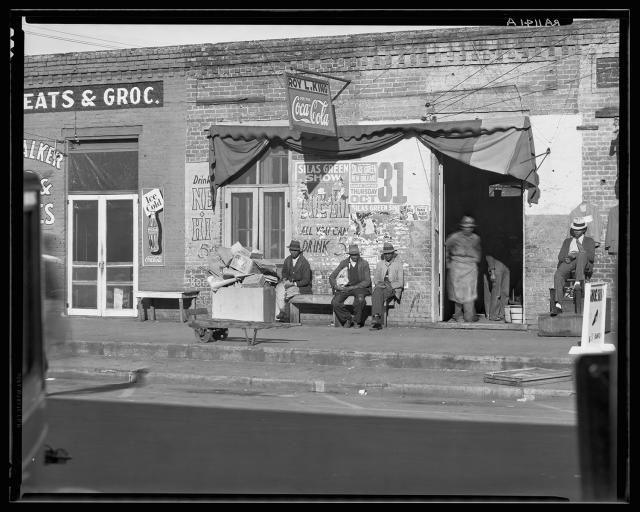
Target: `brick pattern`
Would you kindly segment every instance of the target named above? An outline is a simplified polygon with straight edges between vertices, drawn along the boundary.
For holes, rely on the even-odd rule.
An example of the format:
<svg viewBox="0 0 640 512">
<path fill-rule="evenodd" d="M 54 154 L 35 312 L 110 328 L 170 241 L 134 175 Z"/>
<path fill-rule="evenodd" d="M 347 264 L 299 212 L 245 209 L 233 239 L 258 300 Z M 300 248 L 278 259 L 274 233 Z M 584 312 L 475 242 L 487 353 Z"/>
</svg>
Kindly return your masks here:
<svg viewBox="0 0 640 512">
<path fill-rule="evenodd" d="M 619 60 L 616 58 L 597 58 L 597 88 L 614 87 L 618 87 L 619 83 Z"/>
</svg>

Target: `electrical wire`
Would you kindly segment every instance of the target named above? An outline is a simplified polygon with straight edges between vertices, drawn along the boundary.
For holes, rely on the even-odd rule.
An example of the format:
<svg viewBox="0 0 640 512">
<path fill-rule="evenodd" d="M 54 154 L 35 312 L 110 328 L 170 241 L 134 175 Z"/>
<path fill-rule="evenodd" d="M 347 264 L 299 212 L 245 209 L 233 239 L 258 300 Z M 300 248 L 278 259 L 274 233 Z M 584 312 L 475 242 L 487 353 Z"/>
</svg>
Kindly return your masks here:
<svg viewBox="0 0 640 512">
<path fill-rule="evenodd" d="M 56 36 L 43 34 L 39 34 L 34 32 L 26 31 L 25 29 L 25 33 L 41 37 L 59 40 L 71 42 L 81 44 L 106 48 L 114 50 L 119 50 L 130 49 L 128 48 L 119 47 L 115 47 L 112 45 L 105 45 L 101 44 L 75 40 L 67 38 L 64 38 Z"/>
<path fill-rule="evenodd" d="M 38 26 L 30 26 L 30 28 L 37 28 L 41 30 L 45 30 L 63 34 L 70 36 L 79 37 L 87 39 L 91 39 L 105 42 L 109 42 L 120 45 L 128 45 L 125 43 L 123 43 L 94 37 L 71 33 L 66 32 Z"/>
</svg>

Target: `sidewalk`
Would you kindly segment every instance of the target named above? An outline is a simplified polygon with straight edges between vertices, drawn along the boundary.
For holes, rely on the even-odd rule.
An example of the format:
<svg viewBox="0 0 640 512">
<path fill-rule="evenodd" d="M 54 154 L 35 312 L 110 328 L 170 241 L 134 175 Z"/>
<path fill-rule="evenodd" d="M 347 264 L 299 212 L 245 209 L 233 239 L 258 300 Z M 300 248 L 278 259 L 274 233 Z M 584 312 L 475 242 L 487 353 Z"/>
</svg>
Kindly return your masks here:
<svg viewBox="0 0 640 512">
<path fill-rule="evenodd" d="M 50 347 L 48 378 L 116 379 L 122 382 L 196 383 L 219 388 L 266 389 L 316 392 L 357 393 L 364 389 L 369 394 L 408 396 L 484 397 L 529 399 L 553 396 L 572 396 L 574 389 L 573 381 L 523 387 L 483 383 L 485 372 L 532 367 L 572 371 L 575 359 L 568 355 L 569 349 L 580 342 L 576 337 L 538 337 L 536 330 L 482 329 L 461 329 L 441 325 L 436 328 L 395 327 L 373 332 L 366 327 L 358 330 L 315 325 L 259 331 L 254 346 L 247 346 L 243 329 L 230 329 L 227 340 L 199 344 L 187 323 L 164 321 L 138 321 L 133 319 L 71 317 L 66 319 L 70 334 L 67 342 Z M 615 343 L 615 333 L 608 333 L 606 342 Z"/>
</svg>

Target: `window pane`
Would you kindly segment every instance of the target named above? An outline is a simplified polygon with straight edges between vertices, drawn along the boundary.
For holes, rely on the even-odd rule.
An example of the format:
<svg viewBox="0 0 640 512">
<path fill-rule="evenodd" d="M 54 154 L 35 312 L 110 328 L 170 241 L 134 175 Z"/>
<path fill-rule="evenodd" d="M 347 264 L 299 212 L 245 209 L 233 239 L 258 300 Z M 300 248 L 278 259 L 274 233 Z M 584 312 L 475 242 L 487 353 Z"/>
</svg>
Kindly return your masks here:
<svg viewBox="0 0 640 512">
<path fill-rule="evenodd" d="M 280 259 L 284 258 L 285 240 L 285 217 L 284 192 L 265 192 L 264 197 L 264 221 L 265 237 L 264 246 L 265 258 L 271 258 Z"/>
<path fill-rule="evenodd" d="M 278 147 L 268 149 L 265 156 L 261 159 L 260 172 L 260 184 L 288 184 L 288 154 L 286 149 Z"/>
<path fill-rule="evenodd" d="M 107 284 L 107 309 L 133 309 L 133 286 L 120 285 L 112 286 Z"/>
<path fill-rule="evenodd" d="M 239 242 L 245 247 L 250 247 L 253 243 L 253 193 L 233 193 L 231 196 L 231 215 L 232 223 L 231 238 L 231 243 Z"/>
<path fill-rule="evenodd" d="M 104 152 L 69 153 L 69 191 L 109 191 L 124 190 L 129 191 L 138 189 L 138 151 L 108 151 Z"/>
<path fill-rule="evenodd" d="M 243 172 L 237 175 L 232 177 L 228 182 L 229 185 L 241 185 L 256 184 L 257 171 L 257 163 L 256 163 Z"/>
<path fill-rule="evenodd" d="M 73 214 L 73 262 L 93 262 L 97 263 L 98 259 L 98 201 L 74 201 Z"/>
<path fill-rule="evenodd" d="M 133 263 L 133 201 L 129 200 L 107 200 L 106 243 L 106 262 Z"/>
<path fill-rule="evenodd" d="M 82 285 L 74 284 L 72 286 L 72 308 L 97 309 L 97 287 L 95 283 L 91 284 L 80 284 Z"/>
</svg>

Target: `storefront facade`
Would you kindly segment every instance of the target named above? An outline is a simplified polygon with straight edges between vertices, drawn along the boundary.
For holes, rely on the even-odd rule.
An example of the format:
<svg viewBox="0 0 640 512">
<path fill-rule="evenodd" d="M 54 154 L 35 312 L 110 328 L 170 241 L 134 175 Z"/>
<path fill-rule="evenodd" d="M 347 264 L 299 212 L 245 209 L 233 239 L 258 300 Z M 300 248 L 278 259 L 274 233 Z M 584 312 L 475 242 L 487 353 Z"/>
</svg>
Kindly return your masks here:
<svg viewBox="0 0 640 512">
<path fill-rule="evenodd" d="M 512 294 L 523 298 L 526 323 L 535 324 L 539 313 L 547 312 L 558 252 L 568 230 L 570 212 L 584 201 L 598 205 L 601 225 L 593 279 L 610 283 L 615 297 L 616 255 L 604 250 L 607 213 L 617 202 L 613 189 L 618 171 L 612 141 L 616 140 L 618 92 L 614 64 L 618 58 L 618 24 L 617 20 L 579 22 L 567 27 L 443 30 L 193 46 L 135 52 L 135 59 L 123 60 L 124 52 L 91 52 L 61 56 L 36 76 L 38 57 L 27 60 L 25 92 L 51 85 L 64 89 L 115 85 L 113 105 L 129 99 L 128 108 L 25 113 L 25 132 L 65 141 L 67 148 L 58 168 L 25 156 L 25 167 L 43 174 L 54 206 L 45 210 L 63 221 L 43 226 L 55 237 L 57 252 L 64 260 L 69 314 L 73 314 L 74 276 L 94 271 L 78 254 L 76 207 L 95 209 L 96 250 L 109 250 L 109 213 L 131 200 L 131 246 L 126 261 L 97 260 L 94 272 L 100 272 L 100 261 L 108 267 L 101 283 L 104 307 L 90 313 L 105 315 L 122 304 L 128 289 L 202 289 L 199 306 L 211 306 L 203 266 L 217 247 L 237 242 L 261 250 L 266 258 L 282 262 L 290 239 L 299 239 L 312 268 L 315 293 L 330 293 L 328 277 L 351 243 L 358 243 L 365 258 L 374 266 L 384 241 L 393 243 L 404 263 L 406 289 L 388 324 L 422 326 L 449 319 L 451 306 L 444 291 L 443 241 L 465 214 L 476 218 L 480 237 L 499 221 L 507 227 L 512 241 Z M 350 80 L 348 86 L 336 97 L 344 82 L 330 80 L 338 139 L 290 130 L 285 82 L 286 72 L 305 76 L 304 69 Z M 108 144 L 118 163 L 137 150 L 138 180 L 93 191 L 69 178 L 89 171 L 91 158 L 80 155 L 84 144 L 87 152 Z M 138 199 L 159 190 L 164 204 L 157 216 L 162 232 L 163 257 L 149 252 L 149 216 Z M 528 158 L 503 158 L 506 164 L 487 163 L 491 148 L 483 144 L 510 130 L 527 143 L 502 144 L 496 154 L 521 148 Z M 214 139 L 246 143 L 248 159 L 239 168 L 214 146 Z M 338 141 L 361 142 L 385 135 L 390 143 L 341 151 Z M 144 82 L 162 84 L 161 106 L 146 95 Z M 90 72 L 100 59 L 111 60 L 114 72 Z M 159 316 L 175 316 L 175 309 L 158 307 Z M 463 148 L 459 139 L 465 137 L 476 146 Z M 311 319 L 326 323 L 327 315 L 311 315 Z M 107 274 L 122 276 L 117 287 Z M 78 145 L 72 143 L 76 136 L 87 138 Z M 62 70 L 76 65 L 76 75 Z"/>
</svg>

